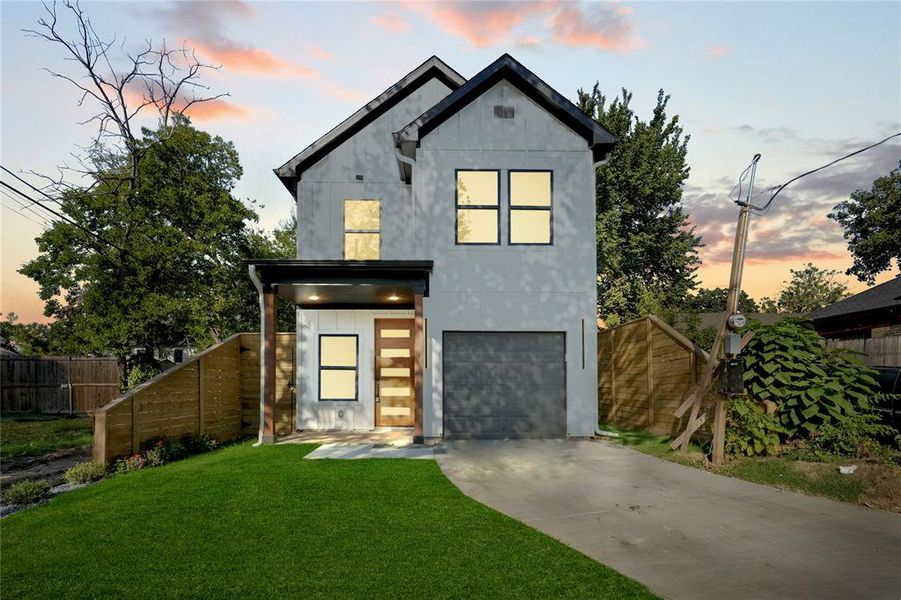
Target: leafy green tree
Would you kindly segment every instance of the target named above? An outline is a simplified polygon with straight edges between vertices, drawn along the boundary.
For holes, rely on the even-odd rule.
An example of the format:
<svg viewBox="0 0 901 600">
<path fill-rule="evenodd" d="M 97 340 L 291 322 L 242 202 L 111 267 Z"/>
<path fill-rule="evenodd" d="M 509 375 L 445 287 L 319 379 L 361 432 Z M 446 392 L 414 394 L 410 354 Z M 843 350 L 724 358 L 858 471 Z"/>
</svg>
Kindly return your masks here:
<svg viewBox="0 0 901 600">
<path fill-rule="evenodd" d="M 0 335 L 4 340 L 3 348 L 25 355 L 37 355 L 50 353 L 52 348 L 49 336 L 50 325 L 39 323 L 20 323 L 17 313 L 11 312 L 6 315 L 5 320 L 0 321 Z"/>
<path fill-rule="evenodd" d="M 893 170 L 889 175 L 877 179 L 873 182 L 871 190 L 856 190 L 849 199 L 838 204 L 828 216 L 836 221 L 843 227 L 844 235 L 853 258 L 853 265 L 846 273 L 855 276 L 860 280 L 870 284 L 874 283 L 876 275 L 890 269 L 893 259 L 896 267 L 901 268 L 901 161 L 898 169 Z"/>
<path fill-rule="evenodd" d="M 694 273 L 699 263 L 697 252 L 700 240 L 689 226 L 682 204 L 682 185 L 690 173 L 686 161 L 688 136 L 684 136 L 678 116 L 669 117 L 666 112 L 669 96 L 660 91 L 650 120 L 642 121 L 631 108 L 632 94 L 625 90 L 610 103 L 596 83 L 591 92 L 578 90 L 578 104 L 582 110 L 615 135 L 620 140 L 606 163 L 598 168 L 596 181 L 598 274 L 598 314 L 608 322 L 632 319 L 640 315 L 639 304 L 650 294 L 667 306 L 678 307 L 695 284 Z"/>
<path fill-rule="evenodd" d="M 154 350 L 182 342 L 185 338 L 201 347 L 231 331 L 221 316 L 231 310 L 237 287 L 245 288 L 247 273 L 238 276 L 239 266 L 250 250 L 246 222 L 256 220 L 256 214 L 231 193 L 242 172 L 233 144 L 193 128 L 186 117 L 176 116 L 172 125 L 145 131 L 137 146 L 142 155 L 135 189 L 122 183 L 116 170 L 127 160 L 120 154 L 110 153 L 97 158 L 112 173 L 107 177 L 101 168 L 89 187 L 67 189 L 60 197 L 60 211 L 78 226 L 59 220 L 36 239 L 40 255 L 19 270 L 36 281 L 45 304 L 45 314 L 60 323 L 59 330 L 84 353 L 114 352 L 130 368 L 133 348 L 144 348 L 136 362 L 154 365 Z M 96 237 L 86 234 L 84 230 L 94 231 Z"/>
<path fill-rule="evenodd" d="M 779 312 L 778 299 L 774 299 L 767 296 L 762 298 L 759 303 L 760 312 L 765 313 L 775 313 Z"/>
<path fill-rule="evenodd" d="M 698 288 L 695 294 L 686 297 L 685 310 L 701 313 L 702 312 L 725 312 L 728 295 L 728 289 L 719 287 L 710 289 L 706 288 Z M 748 295 L 744 290 L 741 290 L 739 297 L 739 311 L 743 313 L 756 313 L 760 311 L 760 308 L 755 300 Z"/>
<path fill-rule="evenodd" d="M 848 286 L 834 279 L 840 273 L 835 270 L 824 270 L 809 263 L 799 270 L 791 270 L 791 278 L 781 290 L 778 300 L 778 305 L 780 312 L 807 314 L 841 300 L 849 295 Z"/>
</svg>

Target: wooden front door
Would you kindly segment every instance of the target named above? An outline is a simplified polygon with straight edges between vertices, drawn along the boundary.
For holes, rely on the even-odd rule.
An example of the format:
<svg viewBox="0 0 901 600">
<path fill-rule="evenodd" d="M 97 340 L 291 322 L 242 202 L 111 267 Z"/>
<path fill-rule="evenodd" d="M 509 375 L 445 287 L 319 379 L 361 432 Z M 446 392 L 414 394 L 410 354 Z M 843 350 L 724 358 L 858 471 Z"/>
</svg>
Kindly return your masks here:
<svg viewBox="0 0 901 600">
<path fill-rule="evenodd" d="M 375 380 L 376 384 L 375 407 L 375 426 L 392 426 L 405 427 L 414 425 L 414 409 L 415 405 L 414 384 L 414 350 L 413 319 L 375 319 Z"/>
</svg>

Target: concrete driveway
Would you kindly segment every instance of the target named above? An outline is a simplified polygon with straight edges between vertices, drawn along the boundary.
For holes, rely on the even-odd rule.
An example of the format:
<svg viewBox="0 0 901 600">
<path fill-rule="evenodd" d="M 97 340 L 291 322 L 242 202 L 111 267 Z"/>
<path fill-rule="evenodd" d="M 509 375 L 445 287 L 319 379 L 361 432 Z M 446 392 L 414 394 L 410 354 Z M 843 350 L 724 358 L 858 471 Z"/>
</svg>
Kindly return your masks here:
<svg viewBox="0 0 901 600">
<path fill-rule="evenodd" d="M 544 440 L 540 441 L 464 441 L 448 443 L 447 453 L 436 457 L 445 474 L 467 495 L 554 537 L 646 585 L 664 598 L 857 598 L 898 600 L 901 596 L 901 516 L 822 498 L 811 497 L 724 477 L 657 459 L 609 442 Z"/>
</svg>

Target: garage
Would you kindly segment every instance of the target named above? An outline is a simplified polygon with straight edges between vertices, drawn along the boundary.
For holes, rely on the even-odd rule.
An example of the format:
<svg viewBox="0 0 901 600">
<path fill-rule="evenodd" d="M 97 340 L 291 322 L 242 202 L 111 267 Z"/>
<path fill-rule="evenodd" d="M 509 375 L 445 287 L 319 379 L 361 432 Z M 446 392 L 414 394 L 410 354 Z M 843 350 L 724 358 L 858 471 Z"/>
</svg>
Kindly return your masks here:
<svg viewBox="0 0 901 600">
<path fill-rule="evenodd" d="M 559 332 L 443 332 L 443 379 L 444 435 L 448 438 L 541 438 L 566 437 L 566 394 L 565 333 Z"/>
</svg>

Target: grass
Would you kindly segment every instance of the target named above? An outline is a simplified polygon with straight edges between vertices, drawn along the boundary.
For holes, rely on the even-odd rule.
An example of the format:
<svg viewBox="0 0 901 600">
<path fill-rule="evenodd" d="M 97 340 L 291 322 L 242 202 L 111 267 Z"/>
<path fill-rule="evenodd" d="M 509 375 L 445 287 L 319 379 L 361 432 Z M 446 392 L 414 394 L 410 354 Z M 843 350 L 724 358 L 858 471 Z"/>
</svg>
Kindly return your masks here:
<svg viewBox="0 0 901 600">
<path fill-rule="evenodd" d="M 782 457 L 751 458 L 739 457 L 729 458 L 727 463 L 717 468 L 707 462 L 700 447 L 693 444 L 687 452 L 676 452 L 669 449 L 670 438 L 653 434 L 648 432 L 622 429 L 609 425 L 601 425 L 602 429 L 620 434 L 615 440 L 622 444 L 656 457 L 691 466 L 703 468 L 723 475 L 811 495 L 822 496 L 853 503 L 859 503 L 896 512 L 901 512 L 901 469 L 893 465 L 868 463 L 857 460 L 847 459 L 840 462 L 804 462 Z M 841 475 L 836 468 L 840 464 L 859 464 L 858 470 L 852 475 Z"/>
<path fill-rule="evenodd" d="M 291 445 L 254 448 L 244 443 L 162 467 L 114 477 L 99 484 L 54 498 L 46 505 L 26 510 L 3 519 L 0 571 L 5 596 L 19 598 L 58 597 L 369 597 L 535 597 L 653 598 L 644 587 L 543 534 L 466 497 L 446 479 L 434 461 L 399 460 L 309 461 L 301 458 L 314 447 Z"/>
<path fill-rule="evenodd" d="M 0 461 L 29 456 L 37 456 L 64 449 L 84 446 L 92 444 L 92 422 L 90 417 L 79 417 L 73 418 L 42 415 L 4 415 L 0 419 Z"/>
</svg>

